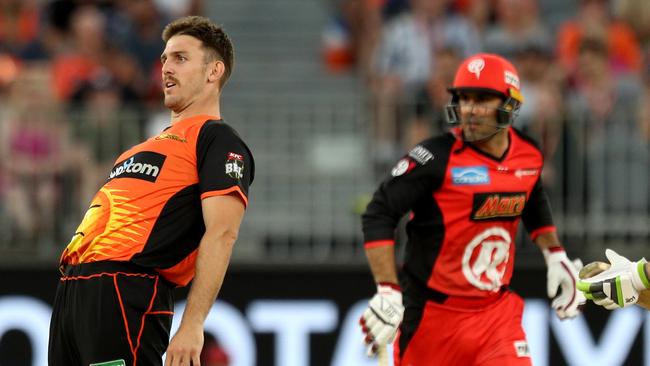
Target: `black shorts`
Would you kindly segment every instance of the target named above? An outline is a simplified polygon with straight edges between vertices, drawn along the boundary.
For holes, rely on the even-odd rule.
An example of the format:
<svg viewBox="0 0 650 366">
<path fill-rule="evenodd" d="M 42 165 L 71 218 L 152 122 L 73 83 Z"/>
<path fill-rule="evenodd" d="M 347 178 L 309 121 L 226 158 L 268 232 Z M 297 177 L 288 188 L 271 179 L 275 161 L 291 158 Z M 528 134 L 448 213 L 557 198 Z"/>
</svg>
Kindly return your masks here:
<svg viewBox="0 0 650 366">
<path fill-rule="evenodd" d="M 57 288 L 50 327 L 49 350 L 49 366 L 86 366 L 95 364 L 115 366 L 122 365 L 162 365 L 162 356 L 168 345 L 173 313 L 173 286 L 153 271 L 142 268 L 128 262 L 113 262 L 106 261 L 71 266 L 67 266 Z"/>
</svg>

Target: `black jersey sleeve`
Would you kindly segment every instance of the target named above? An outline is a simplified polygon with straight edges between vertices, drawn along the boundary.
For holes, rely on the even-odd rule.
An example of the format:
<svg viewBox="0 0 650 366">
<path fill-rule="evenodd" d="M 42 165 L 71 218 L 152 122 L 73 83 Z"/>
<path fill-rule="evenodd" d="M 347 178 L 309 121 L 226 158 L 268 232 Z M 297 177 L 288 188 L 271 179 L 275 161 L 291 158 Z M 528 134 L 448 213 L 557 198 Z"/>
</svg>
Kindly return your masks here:
<svg viewBox="0 0 650 366">
<path fill-rule="evenodd" d="M 220 121 L 207 121 L 202 127 L 197 140 L 196 152 L 197 156 L 197 167 L 199 179 L 199 187 L 202 198 L 213 195 L 225 194 L 237 191 L 247 205 L 249 187 L 254 178 L 254 161 L 251 151 L 235 131 L 231 127 Z"/>
<path fill-rule="evenodd" d="M 417 202 L 437 189 L 443 182 L 450 150 L 453 143 L 453 138 L 450 134 L 428 140 L 417 146 L 397 162 L 390 175 L 383 181 L 375 192 L 362 217 L 362 225 L 365 243 L 383 240 L 392 240 L 394 236 L 394 231 L 400 218 L 414 207 Z"/>
<path fill-rule="evenodd" d="M 540 228 L 554 226 L 549 199 L 543 187 L 541 179 L 540 177 L 535 184 L 522 213 L 522 218 L 525 228 L 530 234 Z"/>
</svg>

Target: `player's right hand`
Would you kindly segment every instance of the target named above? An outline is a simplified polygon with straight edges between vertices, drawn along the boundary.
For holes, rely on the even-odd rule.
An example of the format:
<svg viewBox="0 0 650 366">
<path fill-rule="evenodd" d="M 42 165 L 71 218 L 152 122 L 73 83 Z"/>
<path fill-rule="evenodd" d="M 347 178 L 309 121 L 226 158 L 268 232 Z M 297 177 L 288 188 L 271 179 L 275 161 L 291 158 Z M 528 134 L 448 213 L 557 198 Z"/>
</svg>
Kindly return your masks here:
<svg viewBox="0 0 650 366">
<path fill-rule="evenodd" d="M 393 341 L 403 318 L 404 309 L 401 290 L 397 284 L 381 283 L 377 287 L 377 293 L 370 299 L 368 308 L 363 314 L 360 320 L 360 324 L 364 335 L 364 341 L 368 348 L 367 352 L 368 356 L 374 356 L 379 348 L 384 347 Z"/>
<path fill-rule="evenodd" d="M 576 284 L 578 277 L 578 270 L 582 267 L 582 263 L 579 259 L 574 261 L 569 260 L 565 252 L 562 248 L 556 247 L 553 251 L 545 249 L 543 253 L 547 264 L 547 293 L 549 298 L 553 299 L 551 305 L 558 317 L 562 320 L 576 317 L 580 312 L 586 300 L 582 293 L 577 289 Z M 560 295 L 557 294 L 559 289 L 561 289 Z"/>
<path fill-rule="evenodd" d="M 606 256 L 610 263 L 610 268 L 592 277 L 580 279 L 577 285 L 578 289 L 584 293 L 586 298 L 593 300 L 596 304 L 600 305 L 610 310 L 635 304 L 639 299 L 639 291 L 650 288 L 650 281 L 645 270 L 646 259 L 642 259 L 637 262 L 632 262 L 610 249 L 606 249 Z"/>
</svg>

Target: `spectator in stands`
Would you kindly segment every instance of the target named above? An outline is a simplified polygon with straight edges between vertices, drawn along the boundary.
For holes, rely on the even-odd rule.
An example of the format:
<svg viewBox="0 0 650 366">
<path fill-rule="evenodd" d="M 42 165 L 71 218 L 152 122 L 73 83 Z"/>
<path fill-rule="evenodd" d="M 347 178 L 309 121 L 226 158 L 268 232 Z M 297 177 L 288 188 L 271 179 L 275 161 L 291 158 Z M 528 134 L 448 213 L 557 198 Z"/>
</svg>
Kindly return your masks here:
<svg viewBox="0 0 650 366">
<path fill-rule="evenodd" d="M 626 23 L 612 19 L 608 5 L 608 0 L 580 0 L 578 12 L 576 17 L 562 25 L 558 33 L 557 42 L 557 52 L 561 63 L 569 73 L 575 72 L 580 46 L 583 39 L 599 39 L 607 44 L 608 66 L 618 74 L 631 72 L 636 73 L 640 71 L 642 66 L 642 56 L 640 47 L 636 36 L 630 27 Z"/>
<path fill-rule="evenodd" d="M 153 0 L 156 6 L 166 17 L 173 18 L 178 18 L 191 15 L 200 14 L 204 14 L 204 9 L 205 7 L 204 0 Z"/>
<path fill-rule="evenodd" d="M 4 51 L 17 52 L 36 38 L 38 30 L 39 12 L 38 1 L 34 0 L 5 0 L 0 3 L 0 49 Z"/>
<path fill-rule="evenodd" d="M 55 94 L 62 100 L 66 100 L 71 96 L 78 85 L 90 79 L 101 70 L 107 46 L 105 34 L 105 17 L 97 8 L 91 5 L 85 5 L 75 9 L 71 15 L 69 41 L 69 47 L 56 55 L 52 61 Z"/>
<path fill-rule="evenodd" d="M 81 180 L 81 198 L 90 199 L 105 180 L 106 176 L 105 172 L 110 170 L 120 152 L 138 143 L 141 139 L 142 124 L 139 110 L 128 102 L 136 100 L 135 93 L 122 85 L 108 72 L 97 73 L 91 80 L 85 81 L 73 96 L 72 101 L 70 118 L 72 135 L 77 143 L 82 146 L 88 157 L 85 170 Z"/>
<path fill-rule="evenodd" d="M 160 55 L 164 48 L 164 44 L 160 37 L 162 29 L 169 19 L 163 14 L 159 10 L 153 0 L 140 0 L 138 1 L 128 1 L 122 2 L 122 9 L 128 20 L 128 29 L 125 33 L 125 37 L 121 41 L 121 47 L 128 51 L 137 61 L 141 71 L 145 75 L 149 75 L 159 63 Z"/>
<path fill-rule="evenodd" d="M 39 12 L 41 16 L 38 33 L 35 38 L 15 54 L 20 58 L 29 61 L 38 61 L 49 60 L 62 51 L 66 43 L 66 39 L 70 29 L 70 19 L 72 14 L 77 7 L 77 4 L 71 0 L 53 0 L 44 5 Z"/>
<path fill-rule="evenodd" d="M 642 137 L 637 118 L 638 105 L 641 87 L 637 79 L 630 77 L 616 76 L 609 67 L 608 48 L 606 44 L 600 41 L 587 39 L 582 42 L 578 56 L 575 86 L 569 97 L 569 124 L 576 139 L 579 149 L 585 153 L 587 194 L 587 207 L 591 213 L 597 215 L 645 212 L 648 195 L 648 144 Z M 575 174 L 565 177 L 571 182 L 579 172 L 575 170 Z M 579 156 L 569 156 L 568 159 L 579 159 Z M 574 167 L 581 164 L 573 162 Z"/>
<path fill-rule="evenodd" d="M 323 55 L 325 64 L 329 72 L 348 71 L 354 67 L 363 79 L 369 77 L 372 66 L 372 59 L 379 40 L 383 24 L 402 11 L 407 7 L 407 0 L 331 0 L 334 9 L 331 17 L 323 32 Z"/>
<path fill-rule="evenodd" d="M 460 14 L 461 14 L 470 22 L 481 38 L 481 43 L 483 43 L 483 36 L 491 22 L 494 15 L 494 4 L 495 0 L 453 0 L 453 8 Z"/>
<path fill-rule="evenodd" d="M 650 7 L 647 0 L 613 0 L 613 11 L 616 18 L 619 19 L 629 25 L 636 35 L 639 41 L 647 62 L 648 57 L 650 57 Z"/>
<path fill-rule="evenodd" d="M 496 0 L 496 23 L 488 28 L 484 43 L 484 47 L 486 51 L 496 53 L 508 58 L 512 58 L 520 51 L 524 48 L 529 48 L 533 46 L 540 49 L 551 49 L 553 40 L 550 32 L 543 22 L 539 19 L 539 10 L 537 0 Z"/>
<path fill-rule="evenodd" d="M 407 127 L 407 135 L 404 144 L 408 149 L 412 148 L 418 143 L 433 135 L 440 134 L 446 130 L 448 123 L 445 116 L 446 106 L 449 100 L 448 93 L 448 86 L 453 84 L 453 79 L 456 70 L 461 62 L 461 58 L 457 49 L 450 47 L 437 50 L 435 57 L 437 61 L 437 67 L 432 70 L 432 74 L 428 82 L 417 94 L 415 101 L 415 106 L 413 115 Z"/>
<path fill-rule="evenodd" d="M 638 118 L 640 131 L 646 143 L 650 144 L 650 70 L 645 72 L 643 86 L 643 91 L 641 95 L 641 99 L 639 105 L 639 116 Z"/>
<path fill-rule="evenodd" d="M 33 242 L 47 238 L 52 239 L 56 228 L 57 210 L 60 196 L 59 183 L 66 166 L 67 140 L 65 134 L 65 127 L 61 118 L 60 106 L 54 98 L 49 88 L 42 86 L 49 84 L 49 71 L 46 65 L 38 64 L 25 66 L 10 90 L 8 109 L 3 121 L 4 133 L 0 134 L 2 155 L 11 158 L 5 159 L 6 177 L 6 205 L 15 230 L 13 240 Z"/>
<path fill-rule="evenodd" d="M 554 194 L 555 185 L 562 183 L 557 181 L 555 155 L 559 144 L 562 138 L 562 130 L 564 106 L 562 100 L 562 84 L 564 80 L 557 77 L 560 73 L 553 61 L 552 49 L 549 45 L 543 46 L 535 42 L 529 44 L 522 44 L 514 56 L 514 63 L 520 73 L 522 93 L 526 96 L 526 101 L 520 109 L 516 126 L 533 138 L 540 144 L 540 148 L 545 158 L 545 164 L 543 172 L 545 187 L 550 195 Z"/>
</svg>

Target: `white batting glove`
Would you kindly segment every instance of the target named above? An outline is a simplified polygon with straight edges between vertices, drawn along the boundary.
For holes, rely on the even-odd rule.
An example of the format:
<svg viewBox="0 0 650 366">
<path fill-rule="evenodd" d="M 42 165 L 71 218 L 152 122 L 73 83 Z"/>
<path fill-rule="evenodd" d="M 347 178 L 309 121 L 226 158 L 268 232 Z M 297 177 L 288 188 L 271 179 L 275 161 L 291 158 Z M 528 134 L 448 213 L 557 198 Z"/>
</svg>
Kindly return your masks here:
<svg viewBox="0 0 650 366">
<path fill-rule="evenodd" d="M 639 299 L 639 291 L 650 288 L 650 282 L 648 274 L 645 269 L 646 260 L 643 258 L 636 262 L 632 262 L 610 249 L 606 249 L 606 256 L 610 263 L 610 268 L 593 277 L 582 279 L 578 282 L 578 287 L 580 291 L 584 292 L 586 298 L 591 299 L 597 304 L 602 306 L 610 310 L 635 304 Z"/>
<path fill-rule="evenodd" d="M 586 303 L 586 299 L 582 292 L 578 291 L 576 285 L 578 278 L 578 270 L 577 266 L 581 267 L 582 263 L 578 259 L 575 263 L 569 260 L 563 248 L 555 248 L 551 250 L 544 249 L 543 252 L 547 267 L 547 293 L 549 298 L 553 299 L 551 306 L 555 310 L 558 317 L 562 320 L 575 317 L 581 312 L 582 306 Z M 560 295 L 557 295 L 559 287 L 561 291 Z"/>
<path fill-rule="evenodd" d="M 404 311 L 404 307 L 402 303 L 402 294 L 399 286 L 393 284 L 383 283 L 377 284 L 377 293 L 370 299 L 368 308 L 363 314 L 360 320 L 360 324 L 364 335 L 364 343 L 368 346 L 367 353 L 370 358 L 375 355 L 378 349 L 384 347 L 393 341 L 403 318 Z"/>
</svg>

